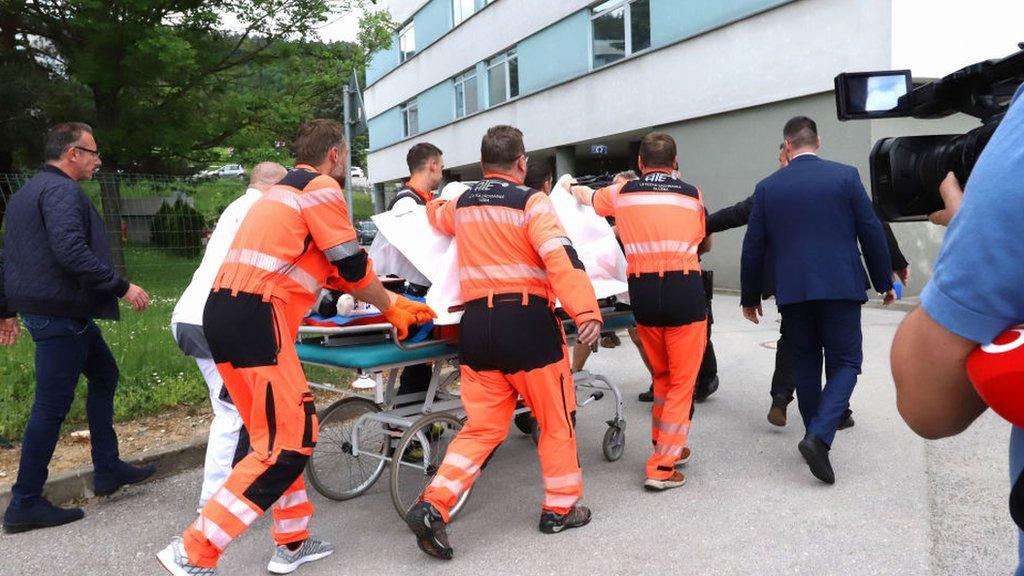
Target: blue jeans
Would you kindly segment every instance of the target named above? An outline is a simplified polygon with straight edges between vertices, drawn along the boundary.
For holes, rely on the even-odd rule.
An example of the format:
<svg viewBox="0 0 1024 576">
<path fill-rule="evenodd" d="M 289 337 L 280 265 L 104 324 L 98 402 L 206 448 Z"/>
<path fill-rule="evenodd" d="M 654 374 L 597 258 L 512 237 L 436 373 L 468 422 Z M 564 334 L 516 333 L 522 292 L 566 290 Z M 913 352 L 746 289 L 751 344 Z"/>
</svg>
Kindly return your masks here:
<svg viewBox="0 0 1024 576">
<path fill-rule="evenodd" d="M 780 306 L 786 331 L 785 338 L 792 356 L 794 377 L 799 408 L 807 432 L 815 436 L 827 445 L 831 446 L 837 427 L 849 405 L 849 401 L 861 370 L 862 358 L 861 302 L 847 300 L 821 300 Z M 823 358 L 826 381 L 823 389 L 821 382 Z"/>
<path fill-rule="evenodd" d="M 112 472 L 119 462 L 118 442 L 113 425 L 113 400 L 119 377 L 117 365 L 98 327 L 92 320 L 23 314 L 22 319 L 35 344 L 36 389 L 34 402 L 23 440 L 21 457 L 17 480 L 12 489 L 11 507 L 30 505 L 39 499 L 48 476 L 48 466 L 57 443 L 61 427 L 71 407 L 80 376 L 85 375 L 88 381 L 86 408 L 91 440 L 91 453 L 95 471 L 99 473 Z"/>
</svg>

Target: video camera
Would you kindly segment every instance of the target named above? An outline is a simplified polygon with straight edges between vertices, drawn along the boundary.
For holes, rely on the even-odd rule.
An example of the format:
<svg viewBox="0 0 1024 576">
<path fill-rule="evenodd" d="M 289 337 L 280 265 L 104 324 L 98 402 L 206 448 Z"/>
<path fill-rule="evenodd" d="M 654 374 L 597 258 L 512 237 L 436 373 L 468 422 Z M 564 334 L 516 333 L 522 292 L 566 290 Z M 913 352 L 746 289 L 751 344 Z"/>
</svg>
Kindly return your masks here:
<svg viewBox="0 0 1024 576">
<path fill-rule="evenodd" d="M 885 219 L 892 222 L 925 220 L 928 214 L 943 209 L 943 203 L 938 190 L 947 173 L 952 171 L 962 183 L 966 182 L 978 158 L 1002 119 L 1017 88 L 1024 80 L 1024 42 L 1019 51 L 1002 59 L 984 61 L 963 68 L 943 78 L 914 87 L 910 70 L 843 73 L 834 78 L 838 117 L 840 121 L 906 117 L 925 119 L 943 118 L 958 112 L 979 118 L 983 125 L 965 134 L 893 137 L 884 138 L 875 143 L 870 154 L 870 169 L 873 200 Z"/>
</svg>

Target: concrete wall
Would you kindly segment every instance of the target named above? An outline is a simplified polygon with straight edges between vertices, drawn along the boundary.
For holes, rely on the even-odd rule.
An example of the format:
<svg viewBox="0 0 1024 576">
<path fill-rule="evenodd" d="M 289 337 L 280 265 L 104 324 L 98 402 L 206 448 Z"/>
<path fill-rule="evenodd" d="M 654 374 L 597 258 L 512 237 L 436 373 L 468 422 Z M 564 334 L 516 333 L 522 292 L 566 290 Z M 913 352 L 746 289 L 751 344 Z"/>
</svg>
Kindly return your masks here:
<svg viewBox="0 0 1024 576">
<path fill-rule="evenodd" d="M 880 6 L 888 6 L 888 0 L 805 0 L 794 2 L 681 43 L 616 63 L 594 72 L 420 135 L 417 139 L 390 144 L 384 139 L 371 139 L 386 146 L 371 145 L 370 172 L 375 182 L 403 177 L 405 151 L 416 141 L 430 140 L 446 151 L 446 163 L 454 168 L 478 162 L 479 138 L 489 126 L 501 123 L 515 124 L 525 132 L 527 148 L 532 151 L 599 139 L 676 122 L 830 90 L 837 71 L 889 66 L 889 28 L 879 29 L 875 15 Z M 797 30 L 808 45 L 829 45 L 832 49 L 800 54 L 751 49 L 787 42 Z M 449 39 L 463 32 L 465 24 L 438 42 L 432 50 L 443 48 Z M 501 0 L 473 18 L 485 18 L 508 0 Z M 453 76 L 472 64 L 451 71 Z M 448 64 L 431 58 L 440 67 Z M 377 84 L 381 87 L 396 74 Z M 406 65 L 396 73 L 405 74 Z"/>
<path fill-rule="evenodd" d="M 651 40 L 653 46 L 658 46 L 697 34 L 721 25 L 725 22 L 737 20 L 763 10 L 770 9 L 793 0 L 650 0 L 651 18 Z"/>
<path fill-rule="evenodd" d="M 713 211 L 730 206 L 750 196 L 757 182 L 777 170 L 777 157 L 783 124 L 795 115 L 808 115 L 817 122 L 823 143 L 821 153 L 823 157 L 857 166 L 865 182 L 868 173 L 867 158 L 871 140 L 871 123 L 840 123 L 836 118 L 834 98 L 829 92 L 659 127 L 676 138 L 679 148 L 679 160 L 684 179 L 700 187 L 704 193 L 708 210 Z M 715 271 L 716 287 L 739 289 L 739 266 L 742 242 L 746 227 L 715 234 L 713 251 L 703 258 L 704 266 Z"/>
</svg>

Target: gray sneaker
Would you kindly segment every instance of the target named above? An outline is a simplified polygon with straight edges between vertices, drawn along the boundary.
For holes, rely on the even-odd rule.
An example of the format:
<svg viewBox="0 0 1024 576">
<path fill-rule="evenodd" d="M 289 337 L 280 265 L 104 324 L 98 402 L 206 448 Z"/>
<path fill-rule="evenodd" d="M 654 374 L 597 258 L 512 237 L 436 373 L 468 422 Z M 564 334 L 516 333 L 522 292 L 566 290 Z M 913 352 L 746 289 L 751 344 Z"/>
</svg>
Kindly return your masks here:
<svg viewBox="0 0 1024 576">
<path fill-rule="evenodd" d="M 273 557 L 267 567 L 268 571 L 277 574 L 287 574 L 294 571 L 303 564 L 321 559 L 332 554 L 335 548 L 332 544 L 310 538 L 305 540 L 297 550 L 293 551 L 289 550 L 287 546 L 278 546 Z"/>
<path fill-rule="evenodd" d="M 189 564 L 187 555 L 181 537 L 175 537 L 169 546 L 160 551 L 157 555 L 157 557 L 162 566 L 171 574 L 175 576 L 216 576 L 217 572 L 215 568 L 208 568 L 196 566 Z"/>
</svg>

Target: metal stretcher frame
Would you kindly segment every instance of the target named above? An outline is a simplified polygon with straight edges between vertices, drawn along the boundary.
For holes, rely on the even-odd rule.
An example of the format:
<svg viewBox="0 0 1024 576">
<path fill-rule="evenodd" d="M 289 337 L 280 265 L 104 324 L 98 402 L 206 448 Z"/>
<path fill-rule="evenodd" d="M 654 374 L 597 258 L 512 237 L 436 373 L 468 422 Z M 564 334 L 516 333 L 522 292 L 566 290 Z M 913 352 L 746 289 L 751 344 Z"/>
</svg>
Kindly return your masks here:
<svg viewBox="0 0 1024 576">
<path fill-rule="evenodd" d="M 372 401 L 376 408 L 361 414 L 352 426 L 351 439 L 344 448 L 352 458 L 367 457 L 379 462 L 362 483 L 350 491 L 333 492 L 322 487 L 314 470 L 314 460 L 310 459 L 311 477 L 315 488 L 329 498 L 341 500 L 357 496 L 369 489 L 379 477 L 386 465 L 393 462 L 392 447 L 385 448 L 381 454 L 360 448 L 361 430 L 380 430 L 376 426 L 389 430 L 405 430 L 398 447 L 419 441 L 425 453 L 429 443 L 419 422 L 445 420 L 431 415 L 461 414 L 462 406 L 460 398 L 447 392 L 442 377 L 443 369 L 458 357 L 454 343 L 433 341 L 414 343 L 401 342 L 390 324 L 373 324 L 351 327 L 328 327 L 306 326 L 300 328 L 297 348 L 301 363 L 335 369 L 357 369 L 361 375 L 371 375 L 376 383 Z M 573 374 L 578 407 L 585 406 L 611 392 L 615 400 L 614 417 L 606 422 L 608 426 L 602 444 L 605 458 L 611 462 L 620 458 L 624 447 L 625 420 L 622 396 L 618 388 L 601 375 L 582 371 Z M 430 384 L 425 392 L 396 395 L 399 373 L 403 368 L 429 362 L 433 364 Z M 631 311 L 604 310 L 605 332 L 622 330 L 634 326 Z M 400 515 L 408 502 L 400 502 L 397 468 L 417 468 L 428 475 L 427 458 L 420 467 L 403 459 L 402 466 L 393 467 L 391 486 L 392 500 Z M 346 396 L 324 411 L 324 423 L 335 408 L 348 401 L 359 398 L 364 402 L 371 401 L 365 395 L 355 394 L 330 384 L 309 382 L 311 388 L 340 392 Z M 537 430 L 526 406 L 515 409 L 517 427 L 537 440 Z M 337 345 L 339 339 L 387 334 L 388 341 L 368 344 Z M 563 324 L 568 345 L 575 345 L 577 333 L 573 321 L 564 320 Z M 366 362 L 359 350 L 373 350 L 369 356 L 381 356 L 380 363 Z M 457 513 L 468 495 L 468 491 L 453 511 Z M 340 363 L 338 357 L 348 358 L 352 362 Z M 417 437 L 406 439 L 411 433 Z"/>
</svg>

